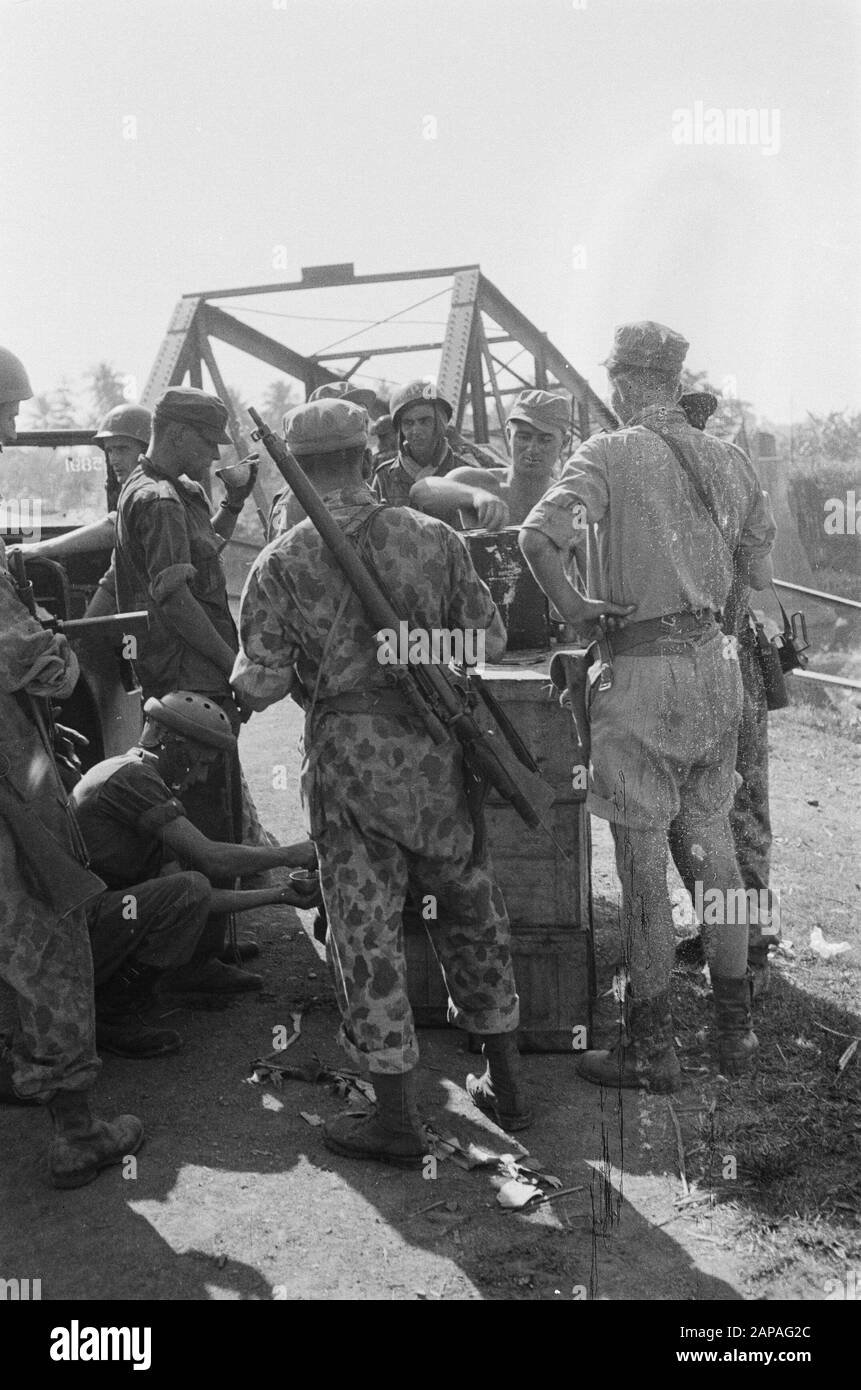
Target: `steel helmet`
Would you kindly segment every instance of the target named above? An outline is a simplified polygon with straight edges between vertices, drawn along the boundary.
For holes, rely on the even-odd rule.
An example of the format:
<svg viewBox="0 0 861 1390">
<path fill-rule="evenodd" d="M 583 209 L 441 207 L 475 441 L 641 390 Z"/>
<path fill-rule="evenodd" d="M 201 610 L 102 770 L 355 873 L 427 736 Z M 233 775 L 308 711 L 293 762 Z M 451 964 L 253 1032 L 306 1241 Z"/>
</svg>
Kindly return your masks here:
<svg viewBox="0 0 861 1390">
<path fill-rule="evenodd" d="M 448 421 L 452 417 L 453 409 L 450 403 L 439 394 L 436 382 L 433 378 L 425 377 L 410 382 L 396 389 L 391 396 L 389 409 L 394 427 L 399 429 L 399 418 L 404 409 L 415 403 L 437 403 L 442 406 Z"/>
<path fill-rule="evenodd" d="M 235 749 L 236 741 L 229 720 L 221 708 L 212 700 L 202 695 L 186 691 L 172 691 L 160 698 L 150 697 L 143 706 L 145 715 L 162 726 L 195 742 L 224 749 Z"/>
<path fill-rule="evenodd" d="M 0 348 L 0 405 L 30 399 L 34 395 L 25 369 L 19 358 L 6 348 Z"/>
<path fill-rule="evenodd" d="M 103 446 L 102 441 L 119 437 L 128 437 L 148 446 L 151 434 L 152 418 L 150 412 L 142 406 L 123 403 L 111 409 L 105 416 L 95 437 L 95 441 Z"/>
<path fill-rule="evenodd" d="M 345 400 L 358 404 L 369 412 L 376 406 L 376 395 L 373 390 L 356 386 L 348 380 L 342 380 L 325 384 L 315 389 L 308 398 L 309 403 L 315 401 L 326 399 L 336 399 Z"/>
</svg>

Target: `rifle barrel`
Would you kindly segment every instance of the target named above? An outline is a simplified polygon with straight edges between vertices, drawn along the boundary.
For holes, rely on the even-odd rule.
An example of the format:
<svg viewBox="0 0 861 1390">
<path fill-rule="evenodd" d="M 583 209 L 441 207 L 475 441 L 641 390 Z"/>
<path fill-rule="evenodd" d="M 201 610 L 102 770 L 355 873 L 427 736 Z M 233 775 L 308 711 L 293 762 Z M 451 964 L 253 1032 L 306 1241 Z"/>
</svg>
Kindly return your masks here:
<svg viewBox="0 0 861 1390">
<path fill-rule="evenodd" d="M 118 629 L 125 631 L 148 629 L 149 617 L 147 610 L 139 610 L 131 612 L 107 615 L 97 617 L 56 621 L 57 631 L 64 633 L 78 633 L 91 630 Z"/>
</svg>

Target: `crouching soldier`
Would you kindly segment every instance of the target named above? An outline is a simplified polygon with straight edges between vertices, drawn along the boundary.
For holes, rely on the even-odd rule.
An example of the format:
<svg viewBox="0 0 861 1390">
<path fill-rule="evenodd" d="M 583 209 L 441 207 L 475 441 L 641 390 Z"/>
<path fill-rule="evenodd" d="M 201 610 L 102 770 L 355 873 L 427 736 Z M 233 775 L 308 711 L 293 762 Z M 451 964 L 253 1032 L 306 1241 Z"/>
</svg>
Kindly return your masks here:
<svg viewBox="0 0 861 1390">
<path fill-rule="evenodd" d="M 262 988 L 262 978 L 215 959 L 208 936 L 210 916 L 279 903 L 308 907 L 308 897 L 295 890 L 277 887 L 246 891 L 211 887 L 210 878 L 237 877 L 276 867 L 311 867 L 317 862 L 309 841 L 290 846 L 259 847 L 212 841 L 190 823 L 176 794 L 205 779 L 213 759 L 236 746 L 228 718 L 213 700 L 182 690 L 145 703 L 147 719 L 139 743 L 123 755 L 107 759 L 88 771 L 72 792 L 91 865 L 109 888 L 88 910 L 95 974 L 98 1048 L 128 1057 L 149 1057 L 176 1051 L 182 1041 L 174 1031 L 148 1029 L 139 1017 L 153 1002 L 154 991 L 224 997 Z"/>
</svg>

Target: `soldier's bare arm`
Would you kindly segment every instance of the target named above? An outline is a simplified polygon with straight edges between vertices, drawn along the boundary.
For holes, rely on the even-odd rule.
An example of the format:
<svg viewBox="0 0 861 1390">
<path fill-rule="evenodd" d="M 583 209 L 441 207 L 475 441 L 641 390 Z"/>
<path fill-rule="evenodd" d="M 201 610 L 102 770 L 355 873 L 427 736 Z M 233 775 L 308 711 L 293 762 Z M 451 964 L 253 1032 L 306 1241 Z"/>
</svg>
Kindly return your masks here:
<svg viewBox="0 0 861 1390">
<path fill-rule="evenodd" d="M 418 509 L 454 525 L 460 512 L 467 526 L 477 526 L 492 531 L 501 529 L 508 524 L 509 514 L 507 505 L 502 495 L 502 484 L 497 475 L 489 470 L 460 468 L 443 477 L 420 479 L 410 490 L 410 503 Z"/>
<path fill-rule="evenodd" d="M 211 840 L 203 834 L 185 816 L 171 821 L 158 832 L 160 840 L 185 867 L 196 869 L 209 878 L 239 877 L 277 867 L 300 868 L 312 868 L 316 866 L 316 856 L 312 842 L 307 840 L 284 846 L 254 846 L 230 844 Z"/>
<path fill-rule="evenodd" d="M 573 587 L 566 576 L 563 563 L 564 556 L 551 539 L 538 530 L 525 527 L 519 533 L 519 545 L 534 576 L 565 622 L 575 626 L 594 621 L 604 615 L 625 618 L 635 611 L 635 605 L 622 605 L 599 599 L 587 599 Z"/>
</svg>

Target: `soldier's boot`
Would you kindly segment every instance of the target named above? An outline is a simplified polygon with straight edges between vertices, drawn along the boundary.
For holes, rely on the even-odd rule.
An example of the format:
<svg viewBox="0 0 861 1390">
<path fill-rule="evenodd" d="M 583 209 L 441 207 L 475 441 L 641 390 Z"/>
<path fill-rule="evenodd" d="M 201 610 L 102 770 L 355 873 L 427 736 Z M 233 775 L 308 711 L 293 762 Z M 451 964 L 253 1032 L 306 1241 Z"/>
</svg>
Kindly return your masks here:
<svg viewBox="0 0 861 1390">
<path fill-rule="evenodd" d="M 689 936 L 678 942 L 675 947 L 675 956 L 676 964 L 682 966 L 697 966 L 701 968 L 705 963 L 706 957 L 701 933 L 698 931 L 696 935 Z"/>
<path fill-rule="evenodd" d="M 171 972 L 165 978 L 160 987 L 161 992 L 175 994 L 204 995 L 228 995 L 262 991 L 263 987 L 263 976 L 246 971 L 235 965 L 227 965 L 215 957 L 204 960 L 195 959 Z"/>
<path fill-rule="evenodd" d="M 8 1050 L 6 1035 L 0 1034 L 0 1105 L 17 1106 L 36 1106 L 42 1104 L 38 1098 L 22 1098 L 15 1092 L 13 1084 L 13 1068 L 11 1056 Z"/>
<path fill-rule="evenodd" d="M 652 999 L 642 1000 L 631 999 L 626 1036 L 611 1050 L 595 1050 L 584 1052 L 575 1065 L 578 1075 L 591 1083 L 614 1087 L 635 1088 L 664 1093 L 675 1092 L 681 1087 L 681 1069 L 674 1047 L 672 1018 L 668 992 L 664 991 Z"/>
<path fill-rule="evenodd" d="M 751 1069 L 755 1063 L 759 1044 L 752 1027 L 751 1006 L 751 979 L 749 974 L 738 978 L 711 976 L 716 1016 L 720 1073 L 726 1076 L 736 1077 Z"/>
<path fill-rule="evenodd" d="M 427 1150 L 416 1103 L 415 1070 L 398 1074 L 372 1074 L 377 1105 L 369 1115 L 342 1114 L 327 1122 L 323 1130 L 323 1142 L 328 1149 L 347 1157 L 376 1160 L 403 1167 L 421 1167 Z"/>
<path fill-rule="evenodd" d="M 82 1186 L 94 1180 L 102 1168 L 120 1162 L 137 1152 L 143 1141 L 143 1126 L 137 1116 L 125 1114 L 110 1122 L 96 1119 L 91 1115 L 88 1092 L 57 1091 L 48 1106 L 54 1132 L 49 1157 L 50 1178 L 54 1187 L 64 1189 Z"/>
<path fill-rule="evenodd" d="M 150 1028 L 140 1014 L 153 1003 L 155 985 L 163 972 L 152 966 L 127 962 L 96 993 L 96 1050 L 134 1059 L 150 1058 L 175 1053 L 183 1044 L 180 1035 L 173 1030 Z"/>
<path fill-rule="evenodd" d="M 748 948 L 748 968 L 750 975 L 751 998 L 754 1003 L 767 993 L 770 987 L 771 973 L 768 948 L 769 940 L 761 937 L 750 941 Z"/>
<path fill-rule="evenodd" d="M 260 957 L 260 947 L 257 942 L 249 938 L 241 938 L 234 943 L 229 942 L 217 958 L 221 963 L 231 966 L 238 966 Z"/>
<path fill-rule="evenodd" d="M 489 1116 L 506 1132 L 516 1132 L 527 1129 L 532 1123 L 534 1116 L 523 1084 L 516 1032 L 484 1036 L 482 1050 L 487 1062 L 485 1073 L 479 1078 L 472 1074 L 467 1076 L 465 1086 L 468 1095 L 477 1108 Z"/>
</svg>

